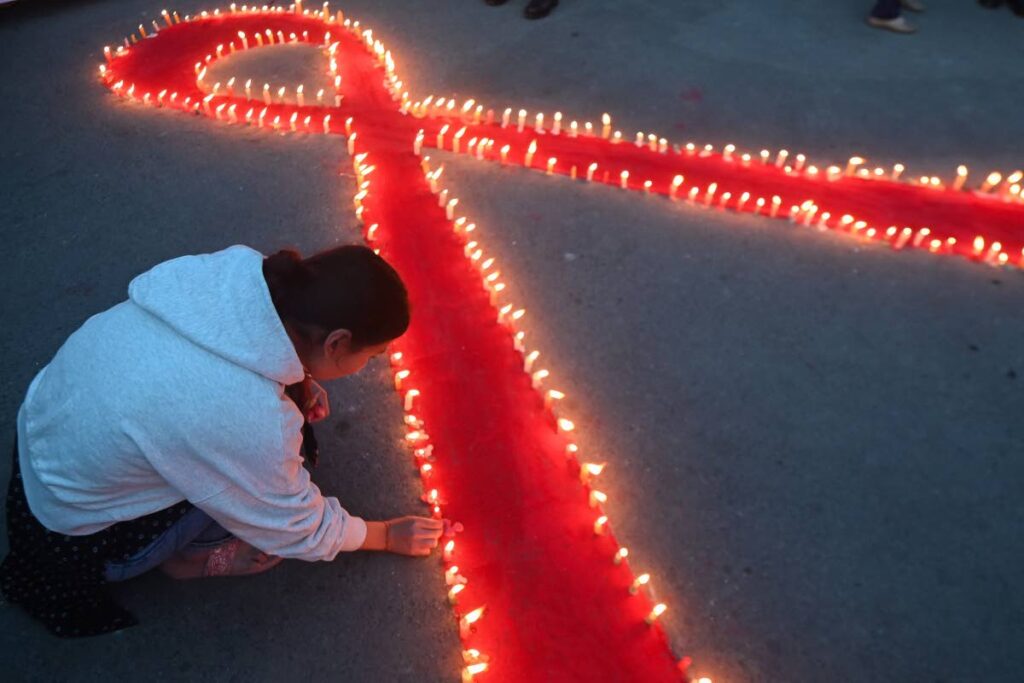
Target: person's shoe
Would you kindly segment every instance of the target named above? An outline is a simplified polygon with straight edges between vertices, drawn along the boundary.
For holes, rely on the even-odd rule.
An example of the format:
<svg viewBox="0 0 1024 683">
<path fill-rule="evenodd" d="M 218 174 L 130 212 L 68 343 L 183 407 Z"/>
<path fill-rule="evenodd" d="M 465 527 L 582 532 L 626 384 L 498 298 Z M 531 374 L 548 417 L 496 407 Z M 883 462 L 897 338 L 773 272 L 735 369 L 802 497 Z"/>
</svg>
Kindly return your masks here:
<svg viewBox="0 0 1024 683">
<path fill-rule="evenodd" d="M 917 29 L 902 16 L 897 17 L 893 19 L 881 19 L 873 16 L 869 16 L 867 22 L 870 26 L 903 34 L 913 34 Z"/>
<path fill-rule="evenodd" d="M 926 8 L 924 4 L 919 0 L 900 0 L 900 3 L 903 8 L 915 12 L 924 12 Z"/>
<path fill-rule="evenodd" d="M 524 16 L 529 19 L 537 19 L 545 17 L 551 13 L 558 4 L 558 0 L 530 0 L 524 10 Z"/>
<path fill-rule="evenodd" d="M 1008 0 L 1009 7 L 1014 14 L 1021 17 L 1024 17 L 1024 0 Z"/>
</svg>

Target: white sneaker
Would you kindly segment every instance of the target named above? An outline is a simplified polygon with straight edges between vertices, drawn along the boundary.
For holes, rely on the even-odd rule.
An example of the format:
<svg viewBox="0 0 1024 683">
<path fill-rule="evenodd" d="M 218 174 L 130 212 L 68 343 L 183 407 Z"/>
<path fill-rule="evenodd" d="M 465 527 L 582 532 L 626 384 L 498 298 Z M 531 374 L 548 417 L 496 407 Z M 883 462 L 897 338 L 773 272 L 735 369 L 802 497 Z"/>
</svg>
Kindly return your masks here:
<svg viewBox="0 0 1024 683">
<path fill-rule="evenodd" d="M 897 17 L 893 19 L 880 19 L 869 15 L 867 22 L 872 27 L 889 30 L 897 33 L 906 34 L 913 34 L 917 29 L 902 16 Z"/>
</svg>

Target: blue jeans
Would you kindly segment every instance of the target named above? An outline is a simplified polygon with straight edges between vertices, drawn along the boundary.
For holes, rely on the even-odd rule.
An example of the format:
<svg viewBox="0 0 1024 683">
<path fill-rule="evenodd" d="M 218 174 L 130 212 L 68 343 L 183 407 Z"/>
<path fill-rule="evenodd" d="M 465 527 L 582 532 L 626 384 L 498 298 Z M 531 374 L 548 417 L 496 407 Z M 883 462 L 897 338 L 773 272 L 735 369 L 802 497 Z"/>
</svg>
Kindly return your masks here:
<svg viewBox="0 0 1024 683">
<path fill-rule="evenodd" d="M 885 20 L 894 19 L 900 16 L 901 12 L 901 5 L 900 0 L 877 0 L 877 1 L 871 13 L 872 17 Z"/>
<path fill-rule="evenodd" d="M 208 515 L 198 508 L 193 508 L 148 546 L 135 555 L 122 562 L 115 563 L 111 562 L 106 565 L 105 578 L 108 582 L 118 582 L 136 577 L 158 566 L 185 548 L 213 548 L 232 538 L 231 534 L 224 529 Z"/>
</svg>

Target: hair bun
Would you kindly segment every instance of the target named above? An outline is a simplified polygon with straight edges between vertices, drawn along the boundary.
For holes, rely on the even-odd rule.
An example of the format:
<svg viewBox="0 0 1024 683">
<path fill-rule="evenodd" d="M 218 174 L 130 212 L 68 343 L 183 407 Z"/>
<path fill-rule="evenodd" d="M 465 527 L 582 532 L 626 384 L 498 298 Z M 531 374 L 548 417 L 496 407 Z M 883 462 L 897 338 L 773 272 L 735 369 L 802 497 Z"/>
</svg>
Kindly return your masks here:
<svg viewBox="0 0 1024 683">
<path fill-rule="evenodd" d="M 271 277 L 277 282 L 287 286 L 293 286 L 305 280 L 308 273 L 302 257 L 298 251 L 290 249 L 283 249 L 265 258 L 263 269 L 267 277 Z"/>
</svg>

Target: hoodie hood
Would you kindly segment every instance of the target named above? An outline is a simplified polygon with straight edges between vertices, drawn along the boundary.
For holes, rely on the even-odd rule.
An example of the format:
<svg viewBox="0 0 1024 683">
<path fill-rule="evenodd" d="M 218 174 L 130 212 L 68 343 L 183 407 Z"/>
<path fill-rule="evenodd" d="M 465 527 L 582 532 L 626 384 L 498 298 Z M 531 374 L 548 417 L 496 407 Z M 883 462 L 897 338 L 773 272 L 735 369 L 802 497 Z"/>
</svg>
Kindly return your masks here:
<svg viewBox="0 0 1024 683">
<path fill-rule="evenodd" d="M 285 385 L 301 381 L 304 376 L 304 369 L 276 311 L 262 272 L 263 254 L 248 247 L 237 245 L 211 254 L 184 256 L 160 264 L 132 280 L 128 291 L 130 300 L 168 325 L 182 337 L 234 364 Z"/>
</svg>

